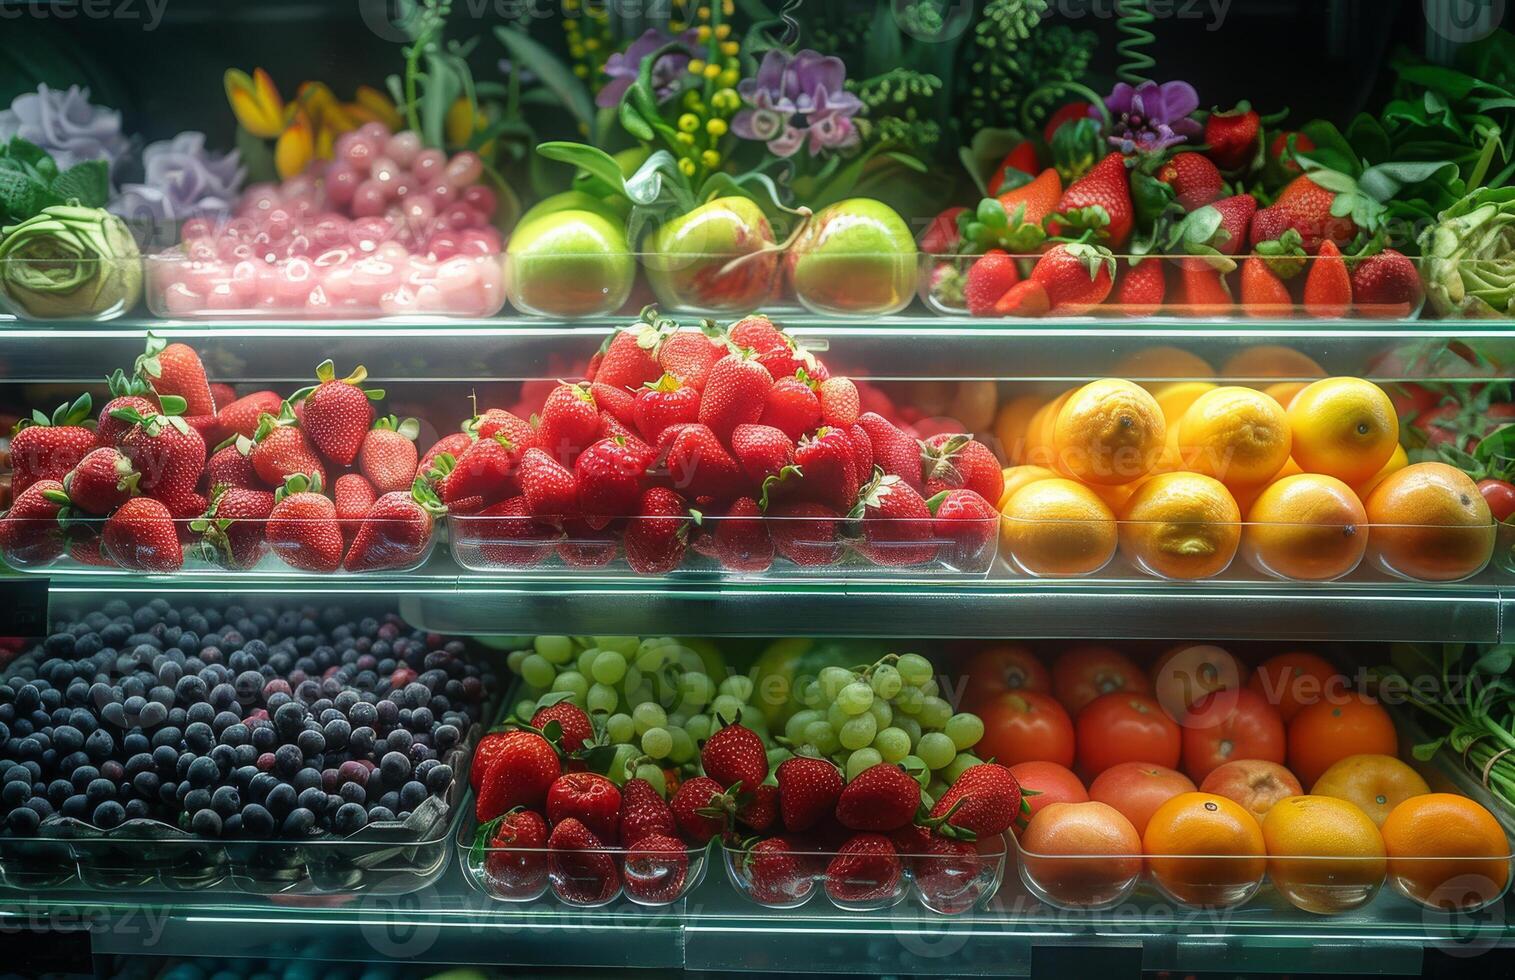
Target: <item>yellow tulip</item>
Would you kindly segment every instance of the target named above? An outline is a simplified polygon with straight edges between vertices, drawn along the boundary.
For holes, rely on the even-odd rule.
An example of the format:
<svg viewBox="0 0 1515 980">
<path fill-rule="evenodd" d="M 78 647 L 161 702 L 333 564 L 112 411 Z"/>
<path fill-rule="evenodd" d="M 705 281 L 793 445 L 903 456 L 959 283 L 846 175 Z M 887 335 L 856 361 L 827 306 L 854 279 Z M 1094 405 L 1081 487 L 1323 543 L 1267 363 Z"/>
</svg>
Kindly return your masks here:
<svg viewBox="0 0 1515 980">
<path fill-rule="evenodd" d="M 475 134 L 488 127 L 488 118 L 466 98 L 459 98 L 450 107 L 445 120 L 445 135 L 449 146 L 466 147 Z M 492 141 L 480 147 L 478 152 L 485 157 L 491 156 L 493 146 Z"/>
<path fill-rule="evenodd" d="M 392 131 L 399 132 L 403 127 L 403 119 L 395 104 L 381 91 L 372 87 L 360 85 L 356 90 L 354 102 L 376 120 L 383 123 Z M 349 104 L 349 112 L 353 108 Z"/>
<path fill-rule="evenodd" d="M 322 127 L 317 132 L 315 137 L 314 154 L 317 159 L 328 160 L 333 159 L 335 139 L 338 133 L 329 127 Z"/>
<path fill-rule="evenodd" d="M 296 112 L 294 120 L 277 138 L 274 155 L 276 170 L 281 178 L 287 179 L 303 172 L 309 165 L 315 154 L 315 130 L 309 117 L 302 110 Z"/>
<path fill-rule="evenodd" d="M 251 134 L 260 138 L 269 139 L 279 136 L 284 124 L 285 105 L 271 78 L 265 70 L 257 67 L 251 77 L 237 69 L 228 69 L 223 76 L 224 87 L 231 108 L 240 125 Z"/>
<path fill-rule="evenodd" d="M 308 114 L 316 129 L 330 129 L 338 133 L 344 133 L 357 128 L 358 123 L 347 113 L 345 108 L 336 98 L 328 86 L 320 82 L 306 82 L 301 85 L 296 98 Z"/>
</svg>

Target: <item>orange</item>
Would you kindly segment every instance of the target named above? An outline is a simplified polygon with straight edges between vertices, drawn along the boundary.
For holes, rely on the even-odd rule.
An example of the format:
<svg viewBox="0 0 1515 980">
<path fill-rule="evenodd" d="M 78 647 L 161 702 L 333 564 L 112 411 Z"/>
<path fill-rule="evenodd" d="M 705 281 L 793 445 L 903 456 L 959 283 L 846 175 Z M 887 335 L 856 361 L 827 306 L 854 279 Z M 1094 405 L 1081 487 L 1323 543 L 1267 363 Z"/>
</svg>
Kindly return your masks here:
<svg viewBox="0 0 1515 980">
<path fill-rule="evenodd" d="M 1408 764 L 1390 755 L 1361 754 L 1347 757 L 1333 764 L 1312 786 L 1311 793 L 1317 796 L 1332 797 L 1349 801 L 1362 809 L 1377 826 L 1382 827 L 1388 816 L 1398 805 L 1408 798 L 1429 793 L 1430 789 L 1425 780 Z"/>
<path fill-rule="evenodd" d="M 1371 555 L 1380 568 L 1407 578 L 1425 581 L 1456 581 L 1474 575 L 1486 566 L 1493 554 L 1496 531 L 1491 509 L 1473 481 L 1462 471 L 1443 463 L 1428 462 L 1411 465 L 1386 477 L 1370 494 L 1365 505 L 1371 525 Z"/>
<path fill-rule="evenodd" d="M 1055 423 L 1062 406 L 1072 394 L 1071 389 L 1044 403 L 1032 416 L 1027 424 L 1023 462 L 1029 464 L 1052 467 L 1055 457 L 1053 438 Z"/>
<path fill-rule="evenodd" d="M 1101 907 L 1120 901 L 1133 888 L 1142 870 L 1142 841 L 1128 819 L 1109 805 L 1094 801 L 1049 804 L 1036 813 L 1019 837 L 1022 876 L 1033 892 L 1060 906 Z"/>
<path fill-rule="evenodd" d="M 1290 476 L 1298 475 L 1304 472 L 1291 457 L 1284 466 L 1268 483 L 1251 487 L 1239 487 L 1233 488 L 1233 494 L 1243 514 L 1247 513 L 1255 502 L 1270 485 Z"/>
<path fill-rule="evenodd" d="M 1322 378 L 1326 376 L 1325 370 L 1310 357 L 1292 348 L 1280 345 L 1257 345 L 1240 351 L 1225 362 L 1220 371 L 1222 377 L 1239 381 L 1247 381 L 1271 379 L 1303 379 Z"/>
<path fill-rule="evenodd" d="M 1432 793 L 1407 799 L 1392 811 L 1381 829 L 1389 859 L 1388 872 L 1390 882 L 1406 897 L 1432 908 L 1455 910 L 1481 907 L 1501 897 L 1508 882 L 1510 870 L 1510 845 L 1499 823 L 1488 810 L 1472 800 L 1454 794 Z"/>
<path fill-rule="evenodd" d="M 1039 480 L 1022 487 L 1005 504 L 1001 512 L 1001 543 L 1010 559 L 1026 573 L 1038 576 L 1073 576 L 1090 574 L 1104 567 L 1115 554 L 1118 536 L 1114 513 L 1092 490 L 1074 481 L 1057 478 Z"/>
<path fill-rule="evenodd" d="M 1371 382 L 1355 378 L 1331 378 L 1313 383 L 1293 400 L 1287 414 L 1293 437 L 1293 457 L 1305 471 L 1333 476 L 1350 485 L 1369 480 L 1391 459 L 1399 438 L 1399 419 L 1387 393 Z"/>
<path fill-rule="evenodd" d="M 1045 397 L 1027 393 L 1000 405 L 993 424 L 994 435 L 999 440 L 1002 458 L 1013 465 L 1024 463 L 1028 428 L 1031 419 L 1045 402 Z"/>
<path fill-rule="evenodd" d="M 1060 409 L 1053 428 L 1053 440 L 1056 452 L 1055 468 L 1085 483 L 1103 485 L 1127 484 L 1150 472 L 1167 434 L 1161 409 L 1150 393 L 1132 382 L 1112 378 L 1092 382 L 1073 393 Z"/>
<path fill-rule="evenodd" d="M 1214 368 L 1201 357 L 1183 349 L 1171 346 L 1154 346 L 1136 351 L 1122 358 L 1110 372 L 1114 376 L 1136 379 L 1150 390 L 1165 382 L 1209 379 L 1215 377 Z"/>
<path fill-rule="evenodd" d="M 1212 382 L 1202 381 L 1182 381 L 1158 384 L 1148 386 L 1162 411 L 1171 434 L 1189 407 L 1199 398 L 1208 392 L 1215 390 L 1218 386 Z"/>
<path fill-rule="evenodd" d="M 1366 501 L 1371 492 L 1389 476 L 1407 467 L 1409 462 L 1406 450 L 1401 445 L 1395 447 L 1394 452 L 1377 474 L 1353 488 L 1360 500 Z"/>
<path fill-rule="evenodd" d="M 1229 386 L 1217 388 L 1199 397 L 1180 420 L 1177 444 L 1183 462 L 1190 470 L 1214 477 L 1229 486 L 1255 486 L 1265 483 L 1281 470 L 1290 458 L 1291 434 L 1285 410 L 1267 395 L 1244 387 Z"/>
<path fill-rule="evenodd" d="M 1271 807 L 1261 825 L 1268 856 L 1268 872 L 1275 887 L 1290 902 L 1302 910 L 1320 914 L 1334 914 L 1362 906 L 1371 900 L 1384 880 L 1386 869 L 1386 848 L 1377 826 L 1354 802 L 1326 796 L 1312 795 L 1288 797 Z"/>
<path fill-rule="evenodd" d="M 1242 554 L 1256 569 L 1283 579 L 1307 581 L 1330 581 L 1352 572 L 1361 561 L 1369 542 L 1368 514 L 1349 486 L 1333 477 L 1315 474 L 1299 474 L 1271 483 L 1248 509 L 1242 541 Z"/>
<path fill-rule="evenodd" d="M 1305 707 L 1328 697 L 1337 698 L 1346 691 L 1347 680 L 1331 663 L 1318 655 L 1303 651 L 1296 651 L 1273 656 L 1258 665 L 1247 686 L 1277 708 L 1287 724 Z"/>
<path fill-rule="evenodd" d="M 1023 487 L 1039 480 L 1059 478 L 1059 474 L 1047 467 L 1027 465 L 1005 467 L 1002 472 L 1004 488 L 997 506 L 1002 509 L 1012 496 Z"/>
<path fill-rule="evenodd" d="M 1175 579 L 1199 579 L 1214 576 L 1225 570 L 1233 559 L 1240 541 L 1240 512 L 1231 494 L 1218 481 L 1203 475 L 1187 473 L 1168 473 L 1155 476 L 1143 483 L 1124 508 L 1120 530 L 1121 547 L 1126 556 L 1154 575 Z"/>
<path fill-rule="evenodd" d="M 1113 486 L 1109 485 L 1086 484 L 1115 514 L 1123 510 L 1126 504 L 1140 486 L 1141 480 L 1134 483 Z"/>
<path fill-rule="evenodd" d="M 1287 409 L 1295 397 L 1308 386 L 1309 382 L 1289 381 L 1271 383 L 1262 389 L 1263 393 L 1275 400 L 1282 407 Z"/>
<path fill-rule="evenodd" d="M 1349 691 L 1333 697 L 1327 697 L 1299 711 L 1288 726 L 1287 766 L 1298 776 L 1303 786 L 1312 786 L 1335 763 L 1350 756 L 1364 754 L 1394 755 L 1398 747 L 1398 740 L 1392 719 L 1381 705 L 1360 692 Z"/>
<path fill-rule="evenodd" d="M 1227 797 L 1193 791 L 1171 798 L 1152 814 L 1143 837 L 1143 847 L 1153 879 L 1174 901 L 1197 906 L 1233 906 L 1248 899 L 1261 881 L 1266 867 L 1264 838 L 1258 822 L 1244 807 Z"/>
</svg>

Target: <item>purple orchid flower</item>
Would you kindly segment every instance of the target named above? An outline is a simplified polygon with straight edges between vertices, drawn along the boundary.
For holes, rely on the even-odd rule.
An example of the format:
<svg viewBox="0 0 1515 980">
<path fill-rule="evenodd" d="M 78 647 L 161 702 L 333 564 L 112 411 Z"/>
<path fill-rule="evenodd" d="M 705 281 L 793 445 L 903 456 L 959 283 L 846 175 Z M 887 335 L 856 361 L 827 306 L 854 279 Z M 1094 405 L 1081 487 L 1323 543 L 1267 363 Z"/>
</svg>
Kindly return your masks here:
<svg viewBox="0 0 1515 980">
<path fill-rule="evenodd" d="M 1135 87 L 1123 82 L 1116 85 L 1105 101 L 1112 118 L 1112 131 L 1108 136 L 1109 142 L 1123 153 L 1154 152 L 1163 150 L 1201 136 L 1201 124 L 1189 117 L 1199 107 L 1199 97 L 1193 86 L 1183 80 L 1160 83 L 1146 81 Z M 1090 108 L 1091 118 L 1102 118 L 1097 108 Z"/>
<path fill-rule="evenodd" d="M 770 153 L 783 158 L 791 157 L 805 146 L 811 156 L 856 145 L 860 137 L 852 118 L 863 108 L 860 98 L 845 89 L 845 66 L 841 59 L 806 49 L 794 55 L 778 50 L 767 51 L 755 77 L 741 81 L 737 91 L 747 106 L 732 119 L 731 130 L 742 139 L 765 142 Z"/>
<path fill-rule="evenodd" d="M 653 66 L 651 77 L 657 100 L 662 103 L 677 94 L 694 52 L 697 35 L 692 29 L 674 37 L 654 28 L 650 28 L 622 52 L 613 53 L 607 60 L 602 71 L 611 79 L 597 92 L 596 103 L 600 108 L 612 108 L 618 105 L 627 91 L 636 80 L 643 60 L 669 43 L 676 41 L 684 50 L 675 49 L 662 55 Z"/>
<path fill-rule="evenodd" d="M 16 97 L 8 109 L 0 109 L 0 141 L 7 141 L 17 135 L 39 146 L 50 154 L 60 170 L 65 170 L 82 161 L 105 159 L 112 174 L 130 149 L 130 141 L 121 131 L 121 113 L 89 103 L 89 88 L 72 86 L 66 90 L 53 89 L 43 83 L 35 93 L 25 93 Z"/>
</svg>

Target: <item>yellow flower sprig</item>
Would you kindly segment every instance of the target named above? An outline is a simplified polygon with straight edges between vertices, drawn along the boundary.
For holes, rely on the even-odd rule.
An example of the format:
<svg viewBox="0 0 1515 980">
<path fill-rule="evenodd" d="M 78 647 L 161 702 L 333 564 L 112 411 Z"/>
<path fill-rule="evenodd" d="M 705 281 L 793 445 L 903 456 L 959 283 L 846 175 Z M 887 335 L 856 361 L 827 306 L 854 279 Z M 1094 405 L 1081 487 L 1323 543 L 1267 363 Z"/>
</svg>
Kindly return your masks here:
<svg viewBox="0 0 1515 980">
<path fill-rule="evenodd" d="M 369 122 L 379 122 L 395 132 L 402 127 L 402 119 L 394 104 L 383 92 L 368 86 L 358 86 L 351 102 L 341 102 L 325 83 L 308 81 L 300 85 L 294 98 L 286 104 L 268 72 L 257 67 L 251 76 L 237 69 L 228 69 L 222 78 L 230 107 L 240 126 L 255 138 L 275 140 L 274 155 L 275 169 L 282 180 L 302 173 L 314 159 L 332 159 L 336 137 Z"/>
</svg>

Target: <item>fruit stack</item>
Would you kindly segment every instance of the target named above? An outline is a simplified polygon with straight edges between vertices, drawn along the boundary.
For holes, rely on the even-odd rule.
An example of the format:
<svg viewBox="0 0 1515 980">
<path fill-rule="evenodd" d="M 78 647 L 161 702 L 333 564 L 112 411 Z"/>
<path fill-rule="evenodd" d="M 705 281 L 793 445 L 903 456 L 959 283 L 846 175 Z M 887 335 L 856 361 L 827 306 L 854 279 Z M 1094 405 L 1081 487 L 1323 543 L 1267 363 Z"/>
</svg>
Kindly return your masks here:
<svg viewBox="0 0 1515 980">
<path fill-rule="evenodd" d="M 238 315 L 332 317 L 433 314 L 491 317 L 503 306 L 502 238 L 490 222 L 497 207 L 494 191 L 479 182 L 484 168 L 478 155 L 466 150 L 449 158 L 440 150 L 424 148 L 415 132 L 391 133 L 382 123 L 371 122 L 338 138 L 333 162 L 273 186 L 261 185 L 246 190 L 234 218 L 220 225 L 203 218 L 184 222 L 180 247 L 147 259 L 149 306 L 161 316 Z"/>
<path fill-rule="evenodd" d="M 783 559 L 783 571 L 831 572 L 845 564 L 984 575 L 994 560 L 997 522 L 993 506 L 1003 487 L 999 464 L 988 449 L 967 435 L 939 434 L 920 442 L 897 424 L 863 405 L 858 385 L 828 368 L 766 317 L 749 315 L 716 337 L 685 329 L 649 310 L 637 326 L 618 332 L 589 366 L 586 383 L 560 385 L 547 396 L 534 427 L 514 413 L 495 408 L 478 416 L 476 442 L 435 466 L 435 488 L 448 509 L 454 557 L 465 567 L 484 570 L 538 566 L 553 556 L 570 568 L 605 568 L 622 555 L 629 570 L 645 576 L 695 568 L 762 576 Z"/>
</svg>

